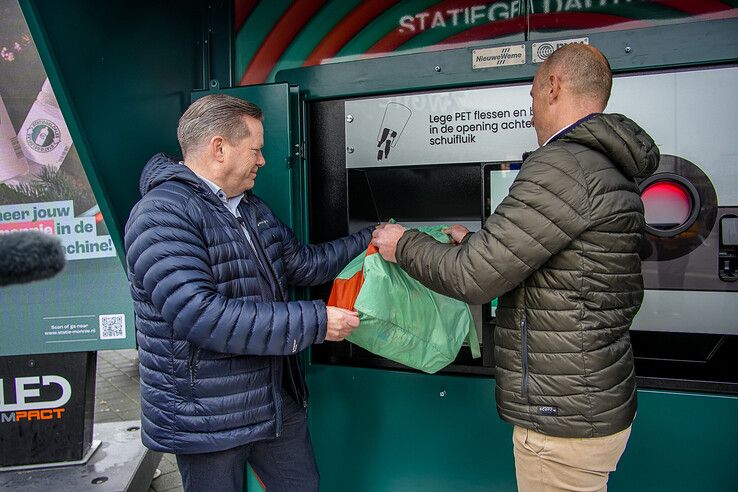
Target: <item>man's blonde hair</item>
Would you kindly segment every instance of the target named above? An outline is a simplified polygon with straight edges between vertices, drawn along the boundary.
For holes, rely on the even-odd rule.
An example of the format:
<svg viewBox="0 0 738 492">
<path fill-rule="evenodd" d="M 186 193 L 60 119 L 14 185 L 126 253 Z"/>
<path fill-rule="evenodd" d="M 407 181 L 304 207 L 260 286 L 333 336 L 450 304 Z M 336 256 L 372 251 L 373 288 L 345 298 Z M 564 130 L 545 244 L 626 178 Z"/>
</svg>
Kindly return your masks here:
<svg viewBox="0 0 738 492">
<path fill-rule="evenodd" d="M 179 120 L 177 135 L 184 158 L 190 153 L 206 143 L 209 139 L 216 135 L 220 135 L 230 143 L 236 143 L 249 136 L 249 129 L 245 122 L 245 117 L 250 117 L 263 121 L 263 112 L 258 106 L 250 102 L 231 96 L 223 94 L 211 94 L 203 97 L 192 103 Z"/>
</svg>

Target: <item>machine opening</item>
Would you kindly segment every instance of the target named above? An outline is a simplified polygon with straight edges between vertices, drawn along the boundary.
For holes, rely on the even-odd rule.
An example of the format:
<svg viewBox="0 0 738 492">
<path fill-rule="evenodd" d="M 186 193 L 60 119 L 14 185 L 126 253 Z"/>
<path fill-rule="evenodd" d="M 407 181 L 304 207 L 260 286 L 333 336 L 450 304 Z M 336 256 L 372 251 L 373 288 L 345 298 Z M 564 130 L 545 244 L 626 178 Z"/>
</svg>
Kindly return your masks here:
<svg viewBox="0 0 738 492">
<path fill-rule="evenodd" d="M 645 209 L 645 216 L 647 224 L 655 229 L 666 230 L 673 229 L 683 224 L 689 218 L 693 205 L 689 192 L 679 183 L 664 181 L 649 185 L 641 194 Z"/>
<path fill-rule="evenodd" d="M 699 197 L 694 186 L 682 177 L 674 175 L 654 175 L 652 178 L 641 184 L 641 196 L 644 206 L 647 232 L 659 236 L 666 237 L 675 236 L 688 229 L 696 220 L 699 209 Z"/>
</svg>

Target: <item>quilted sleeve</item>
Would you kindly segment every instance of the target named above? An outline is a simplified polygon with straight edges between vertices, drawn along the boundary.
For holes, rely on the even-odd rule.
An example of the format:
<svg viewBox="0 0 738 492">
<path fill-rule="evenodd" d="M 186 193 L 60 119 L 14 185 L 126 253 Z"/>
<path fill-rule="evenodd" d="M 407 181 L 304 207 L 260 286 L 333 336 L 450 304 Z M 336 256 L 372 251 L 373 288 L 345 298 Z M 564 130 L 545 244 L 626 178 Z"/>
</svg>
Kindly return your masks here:
<svg viewBox="0 0 738 492">
<path fill-rule="evenodd" d="M 555 148 L 545 152 L 536 152 L 523 165 L 507 196 L 488 219 L 481 230 L 473 234 L 460 246 L 442 244 L 417 231 L 407 231 L 398 242 L 397 255 L 399 265 L 412 276 L 431 289 L 472 304 L 483 304 L 513 289 L 575 238 L 588 227 L 590 211 L 588 191 L 581 168 L 571 154 L 563 148 Z"/>
<path fill-rule="evenodd" d="M 280 222 L 280 227 L 284 245 L 286 272 L 288 283 L 295 286 L 309 286 L 318 285 L 332 281 L 345 266 L 350 261 L 366 249 L 371 239 L 371 226 L 356 233 L 325 243 L 314 245 L 301 245 L 297 240 L 292 230 Z"/>
<path fill-rule="evenodd" d="M 174 331 L 175 336 L 208 350 L 224 353 L 262 355 L 280 355 L 294 353 L 324 340 L 326 331 L 326 310 L 323 301 L 255 302 L 225 297 L 218 293 L 209 260 L 206 245 L 198 227 L 198 218 L 183 206 L 179 195 L 151 200 L 145 199 L 135 207 L 126 226 L 125 237 L 126 258 L 130 283 Z"/>
</svg>

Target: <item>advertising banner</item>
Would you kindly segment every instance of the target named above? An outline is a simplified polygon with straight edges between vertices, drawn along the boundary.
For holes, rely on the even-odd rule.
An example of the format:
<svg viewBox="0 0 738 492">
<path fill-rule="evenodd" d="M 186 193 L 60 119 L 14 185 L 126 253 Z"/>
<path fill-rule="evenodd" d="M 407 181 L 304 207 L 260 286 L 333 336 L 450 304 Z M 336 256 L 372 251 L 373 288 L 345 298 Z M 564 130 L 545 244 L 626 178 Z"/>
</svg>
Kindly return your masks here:
<svg viewBox="0 0 738 492">
<path fill-rule="evenodd" d="M 18 4 L 17 0 L 0 0 L 0 237 L 19 231 L 38 231 L 55 236 L 61 241 L 67 261 L 64 271 L 52 279 L 25 284 L 15 284 L 11 272 L 0 272 L 5 284 L 14 284 L 0 288 L 0 355 L 30 354 L 128 348 L 135 346 L 132 305 L 128 292 L 126 276 L 83 168 L 73 140 Z"/>
</svg>

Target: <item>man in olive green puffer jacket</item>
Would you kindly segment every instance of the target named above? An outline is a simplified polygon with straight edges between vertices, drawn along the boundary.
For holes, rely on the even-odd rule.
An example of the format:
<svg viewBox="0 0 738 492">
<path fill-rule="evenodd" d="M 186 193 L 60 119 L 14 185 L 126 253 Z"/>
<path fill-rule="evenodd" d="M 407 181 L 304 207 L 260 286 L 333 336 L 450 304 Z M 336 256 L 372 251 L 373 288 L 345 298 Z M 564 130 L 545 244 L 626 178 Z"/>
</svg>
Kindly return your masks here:
<svg viewBox="0 0 738 492">
<path fill-rule="evenodd" d="M 479 232 L 472 234 L 457 224 L 448 232 L 459 246 L 441 244 L 424 234 L 391 224 L 375 232 L 373 241 L 385 259 L 398 262 L 409 274 L 433 290 L 475 305 L 499 297 L 495 343 L 497 408 L 501 418 L 515 425 L 513 436 L 518 490 L 606 490 L 607 479 L 625 448 L 636 409 L 636 388 L 629 328 L 644 296 L 638 251 L 645 223 L 642 202 L 634 179 L 649 176 L 658 166 L 659 152 L 652 139 L 637 124 L 620 114 L 602 114 L 609 98 L 613 78 L 607 60 L 595 47 L 573 44 L 560 48 L 540 67 L 532 86 L 534 122 L 540 148 L 525 160 L 508 194 Z"/>
</svg>

